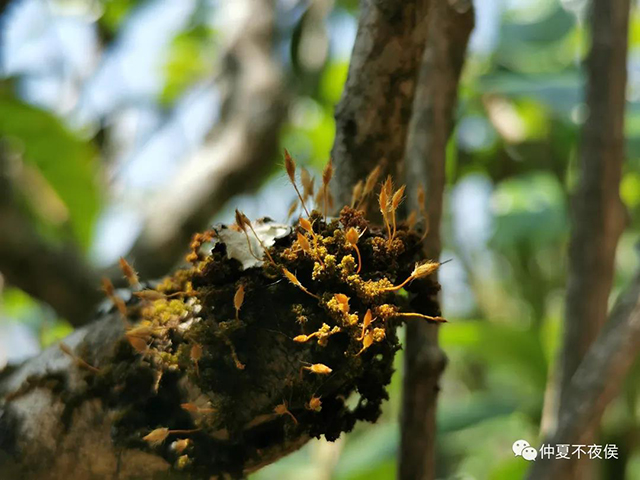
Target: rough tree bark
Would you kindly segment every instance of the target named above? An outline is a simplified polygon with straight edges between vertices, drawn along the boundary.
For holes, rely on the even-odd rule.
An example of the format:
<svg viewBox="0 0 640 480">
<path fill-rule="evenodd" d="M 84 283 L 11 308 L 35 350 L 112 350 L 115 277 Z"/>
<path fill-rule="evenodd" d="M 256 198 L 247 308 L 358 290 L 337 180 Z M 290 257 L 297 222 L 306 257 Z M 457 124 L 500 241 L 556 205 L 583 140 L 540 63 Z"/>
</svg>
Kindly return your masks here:
<svg viewBox="0 0 640 480">
<path fill-rule="evenodd" d="M 611 2 L 607 0 L 593 0 L 591 8 L 592 45 L 587 63 L 587 79 L 586 102 L 589 114 L 583 128 L 577 190 L 572 201 L 572 227 L 569 248 L 568 278 L 563 343 L 559 359 L 559 368 L 555 396 L 548 396 L 558 407 L 547 407 L 547 411 L 555 413 L 555 419 L 544 421 L 552 431 L 570 406 L 569 399 L 570 386 L 580 364 L 607 318 L 608 304 L 613 275 L 616 246 L 625 225 L 625 211 L 619 196 L 619 187 L 624 156 L 624 120 L 626 97 L 628 27 L 630 2 L 626 0 Z M 586 478 L 588 462 L 569 461 L 572 465 L 563 478 Z M 600 416 L 589 419 L 592 441 L 600 420 Z"/>
<path fill-rule="evenodd" d="M 441 249 L 440 226 L 442 214 L 445 179 L 446 146 L 452 129 L 459 80 L 469 37 L 474 25 L 474 12 L 470 1 L 460 1 L 454 5 L 446 0 L 432 0 L 429 33 L 416 92 L 405 157 L 406 179 L 410 207 L 418 211 L 426 207 L 429 220 L 429 230 L 424 243 L 427 258 L 438 260 Z M 401 425 L 401 442 L 399 464 L 399 478 L 403 480 L 435 479 L 436 464 L 435 460 L 436 406 L 440 376 L 446 364 L 446 357 L 438 345 L 438 326 L 425 323 L 411 323 L 406 326 L 403 401 Z M 416 194 L 420 184 L 426 187 L 426 205 L 420 205 Z M 422 296 L 418 301 L 438 304 L 438 299 Z"/>
<path fill-rule="evenodd" d="M 395 285 L 405 286 L 410 298 L 422 290 L 438 264 L 428 263 L 414 270 L 414 263 L 423 259 L 419 233 L 401 224 L 391 239 L 356 210 L 345 208 L 340 218 L 326 222 L 319 213 L 304 221 L 315 230 L 308 240 L 301 232 L 310 230 L 301 219 L 295 228 L 264 222 L 239 221 L 236 228 L 219 227 L 199 240 L 217 239 L 203 254 L 195 243 L 188 268 L 180 269 L 153 289 L 137 287 L 126 303 L 112 295 L 115 306 L 102 319 L 81 329 L 36 358 L 0 375 L 0 472 L 9 478 L 93 479 L 218 478 L 239 478 L 300 447 L 311 438 L 322 435 L 331 440 L 352 429 L 356 421 L 377 421 L 393 371 L 393 358 L 400 345 L 395 330 L 404 317 L 416 321 L 441 321 L 431 309 L 416 310 Z M 351 408 L 346 400 L 357 391 L 357 405 Z"/>
<path fill-rule="evenodd" d="M 403 178 L 402 165 L 418 70 L 424 49 L 428 27 L 428 13 L 430 0 L 363 0 L 356 38 L 346 83 L 340 102 L 336 107 L 336 135 L 331 155 L 336 171 L 334 190 L 338 204 L 350 203 L 352 188 L 356 182 L 366 177 L 379 163 L 396 178 Z"/>
</svg>

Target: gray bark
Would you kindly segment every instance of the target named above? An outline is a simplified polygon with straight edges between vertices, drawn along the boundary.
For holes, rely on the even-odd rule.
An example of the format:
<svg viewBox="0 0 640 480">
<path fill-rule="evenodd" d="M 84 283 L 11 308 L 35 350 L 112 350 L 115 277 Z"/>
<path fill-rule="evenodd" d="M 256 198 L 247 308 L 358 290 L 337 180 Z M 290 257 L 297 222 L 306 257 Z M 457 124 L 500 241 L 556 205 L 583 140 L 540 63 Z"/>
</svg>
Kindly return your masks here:
<svg viewBox="0 0 640 480">
<path fill-rule="evenodd" d="M 342 97 L 336 108 L 336 136 L 331 155 L 336 171 L 334 183 L 337 204 L 350 204 L 352 185 L 366 177 L 379 163 L 396 178 L 403 178 L 402 165 L 418 70 L 424 49 L 428 27 L 428 12 L 430 0 L 399 1 L 395 0 L 363 0 L 356 38 L 346 83 Z"/>
</svg>

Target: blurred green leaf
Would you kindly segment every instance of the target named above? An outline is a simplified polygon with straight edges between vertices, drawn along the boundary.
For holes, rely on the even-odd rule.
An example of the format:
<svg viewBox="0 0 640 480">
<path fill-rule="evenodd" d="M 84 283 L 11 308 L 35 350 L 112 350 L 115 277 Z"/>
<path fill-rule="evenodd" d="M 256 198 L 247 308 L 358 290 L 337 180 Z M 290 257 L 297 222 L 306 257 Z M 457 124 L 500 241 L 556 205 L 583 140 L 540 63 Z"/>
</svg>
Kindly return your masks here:
<svg viewBox="0 0 640 480">
<path fill-rule="evenodd" d="M 59 118 L 51 113 L 25 103 L 17 99 L 6 91 L 0 91 L 0 135 L 7 138 L 13 148 L 23 153 L 24 160 L 35 166 L 60 198 L 67 208 L 72 229 L 79 243 L 86 248 L 91 240 L 94 221 L 100 206 L 99 190 L 96 180 L 96 166 L 97 153 L 91 142 L 81 137 L 66 127 Z"/>
<path fill-rule="evenodd" d="M 43 348 L 45 348 L 61 340 L 73 332 L 74 328 L 66 321 L 61 319 L 56 319 L 53 323 L 47 322 L 43 323 L 40 333 L 40 343 Z"/>
<path fill-rule="evenodd" d="M 101 3 L 103 10 L 102 15 L 99 20 L 99 21 L 109 33 L 113 34 L 120 26 L 122 22 L 126 19 L 131 10 L 142 0 L 103 0 Z"/>
<path fill-rule="evenodd" d="M 377 464 L 376 468 L 370 468 L 360 472 L 355 473 L 352 475 L 344 478 L 344 480 L 392 480 L 396 478 L 397 466 L 397 461 L 390 459 Z"/>
<path fill-rule="evenodd" d="M 495 230 L 491 241 L 493 246 L 499 250 L 504 250 L 523 242 L 529 242 L 537 246 L 550 242 L 560 240 L 567 229 L 567 216 L 563 189 L 557 178 L 547 172 L 535 172 L 515 178 L 506 180 L 498 184 L 492 200 L 495 217 Z"/>
<path fill-rule="evenodd" d="M 539 338 L 529 330 L 524 330 L 505 324 L 494 324 L 484 321 L 466 321 L 462 322 L 450 323 L 440 331 L 441 344 L 445 350 L 452 348 L 460 348 L 472 353 L 485 360 L 489 369 L 504 368 L 525 378 L 528 384 L 533 384 L 537 391 L 543 391 L 546 384 L 547 374 L 547 364 L 543 349 Z"/>
<path fill-rule="evenodd" d="M 310 97 L 302 97 L 292 104 L 290 117 L 291 121 L 285 125 L 282 135 L 282 148 L 286 148 L 295 153 L 297 159 L 319 171 L 323 169 L 329 157 L 335 134 L 335 125 L 331 108 L 325 108 Z"/>
<path fill-rule="evenodd" d="M 455 401 L 441 402 L 439 406 L 437 417 L 437 427 L 439 433 L 448 433 L 471 427 L 483 421 L 513 413 L 519 406 L 517 400 L 506 395 L 499 397 L 483 394 L 470 394 L 466 400 L 462 401 Z"/>
<path fill-rule="evenodd" d="M 524 478 L 527 471 L 531 464 L 519 456 L 500 462 L 491 472 L 487 480 L 511 480 Z"/>
<path fill-rule="evenodd" d="M 356 438 L 352 435 L 348 436 L 346 444 L 335 469 L 335 478 L 340 479 L 348 479 L 361 478 L 359 475 L 376 470 L 389 462 L 393 462 L 396 453 L 399 440 L 399 425 L 395 423 L 379 423 L 373 428 L 368 428 Z"/>
<path fill-rule="evenodd" d="M 345 9 L 351 13 L 357 13 L 357 11 L 359 7 L 359 1 L 357 0 L 339 0 L 335 3 L 339 6 Z"/>
<path fill-rule="evenodd" d="M 544 140 L 547 136 L 549 132 L 550 124 L 548 113 L 544 105 L 531 99 L 524 98 L 516 100 L 515 105 L 516 109 L 525 126 L 525 133 L 526 137 L 529 141 L 534 140 Z"/>
<path fill-rule="evenodd" d="M 576 24 L 577 20 L 575 16 L 567 11 L 555 2 L 545 2 L 550 4 L 545 15 L 543 10 L 544 6 L 537 4 L 535 8 L 543 14 L 531 22 L 530 17 L 526 15 L 526 21 L 522 21 L 517 17 L 506 15 L 504 24 L 502 24 L 500 33 L 501 42 L 505 44 L 512 44 L 515 42 L 543 44 L 554 44 L 564 38 L 573 28 Z"/>
<path fill-rule="evenodd" d="M 169 104 L 173 102 L 191 86 L 211 74 L 216 56 L 215 30 L 206 25 L 201 24 L 191 27 L 175 36 L 172 42 L 168 52 L 164 70 L 165 76 L 165 85 L 160 98 L 161 103 Z"/>
<path fill-rule="evenodd" d="M 332 106 L 339 101 L 347 78 L 349 64 L 346 62 L 331 62 L 325 69 L 322 76 L 320 86 L 320 90 L 322 97 L 328 104 Z"/>
<path fill-rule="evenodd" d="M 490 73 L 478 79 L 477 89 L 479 93 L 493 93 L 513 97 L 523 97 L 543 102 L 546 107 L 559 114 L 569 118 L 574 111 L 576 107 L 582 103 L 584 81 L 582 73 L 576 70 L 564 70 L 559 72 L 531 75 L 527 75 L 502 71 Z"/>
<path fill-rule="evenodd" d="M 3 290 L 0 296 L 0 306 L 3 314 L 8 317 L 19 318 L 29 311 L 37 308 L 37 304 L 33 298 L 22 290 L 15 288 L 10 288 L 10 287 Z"/>
<path fill-rule="evenodd" d="M 620 187 L 620 196 L 624 203 L 630 208 L 634 208 L 640 205 L 640 174 L 636 172 L 628 172 L 623 177 Z"/>
</svg>

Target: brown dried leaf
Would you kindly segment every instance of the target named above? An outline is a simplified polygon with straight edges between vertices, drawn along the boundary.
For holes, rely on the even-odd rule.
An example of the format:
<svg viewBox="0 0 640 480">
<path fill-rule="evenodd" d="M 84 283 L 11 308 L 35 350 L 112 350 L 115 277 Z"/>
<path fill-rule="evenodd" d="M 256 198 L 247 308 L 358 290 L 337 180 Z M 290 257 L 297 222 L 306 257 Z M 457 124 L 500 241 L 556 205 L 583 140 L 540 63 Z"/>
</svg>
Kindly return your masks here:
<svg viewBox="0 0 640 480">
<path fill-rule="evenodd" d="M 241 285 L 237 288 L 235 295 L 234 296 L 234 306 L 237 312 L 238 311 L 239 311 L 244 301 L 245 292 L 244 287 L 245 286 Z"/>
<path fill-rule="evenodd" d="M 296 167 L 295 162 L 287 150 L 286 149 L 284 150 L 285 168 L 287 173 L 292 184 L 295 184 L 295 173 Z"/>
</svg>

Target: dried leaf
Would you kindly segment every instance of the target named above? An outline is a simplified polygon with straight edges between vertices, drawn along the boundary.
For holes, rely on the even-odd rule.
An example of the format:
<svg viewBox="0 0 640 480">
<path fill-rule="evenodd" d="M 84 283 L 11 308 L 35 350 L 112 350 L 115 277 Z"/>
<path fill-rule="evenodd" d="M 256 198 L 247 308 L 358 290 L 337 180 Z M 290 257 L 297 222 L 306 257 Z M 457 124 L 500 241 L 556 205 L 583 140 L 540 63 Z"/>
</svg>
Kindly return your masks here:
<svg viewBox="0 0 640 480">
<path fill-rule="evenodd" d="M 287 216 L 287 219 L 291 218 L 294 214 L 297 209 L 298 205 L 298 200 L 296 197 L 292 203 L 289 208 Z"/>
<path fill-rule="evenodd" d="M 190 439 L 179 439 L 174 442 L 173 442 L 171 446 L 173 450 L 180 454 L 188 447 L 190 443 Z"/>
<path fill-rule="evenodd" d="M 387 193 L 385 188 L 382 188 L 379 195 L 379 206 L 381 213 L 385 219 L 386 219 L 388 211 L 388 198 Z"/>
<path fill-rule="evenodd" d="M 299 287 L 302 287 L 302 285 L 295 275 L 291 273 L 288 269 L 284 268 L 283 267 L 283 272 L 289 281 L 293 284 Z"/>
<path fill-rule="evenodd" d="M 305 200 L 314 196 L 314 180 L 306 169 L 302 167 L 301 172 L 301 181 L 303 188 L 303 196 Z"/>
<path fill-rule="evenodd" d="M 137 274 L 130 264 L 126 260 L 124 257 L 120 257 L 119 262 L 120 267 L 124 275 L 128 282 L 131 287 L 135 287 L 139 286 L 139 279 Z"/>
<path fill-rule="evenodd" d="M 299 232 L 297 234 L 297 240 L 303 251 L 308 252 L 306 253 L 311 253 L 311 246 L 307 238 Z"/>
<path fill-rule="evenodd" d="M 141 290 L 143 291 L 133 292 L 133 295 L 143 300 L 152 301 L 161 300 L 166 298 L 166 295 L 156 290 Z"/>
<path fill-rule="evenodd" d="M 194 344 L 191 349 L 190 354 L 191 359 L 196 362 L 200 360 L 202 356 L 202 346 L 199 344 Z"/>
<path fill-rule="evenodd" d="M 380 175 L 382 170 L 380 165 L 377 165 L 370 173 L 367 178 L 364 186 L 363 195 L 368 195 L 374 188 Z"/>
<path fill-rule="evenodd" d="M 333 168 L 332 161 L 330 158 L 329 161 L 325 167 L 323 171 L 322 177 L 323 181 L 323 186 L 326 187 L 330 182 L 332 178 L 333 174 Z"/>
<path fill-rule="evenodd" d="M 153 446 L 157 446 L 161 444 L 165 441 L 168 436 L 170 432 L 168 428 L 162 427 L 163 428 L 158 428 L 152 431 L 142 439 L 146 441 Z"/>
<path fill-rule="evenodd" d="M 234 296 L 234 306 L 237 312 L 238 311 L 239 311 L 244 301 L 245 292 L 244 287 L 245 286 L 241 285 L 237 288 L 235 295 Z"/>
<path fill-rule="evenodd" d="M 358 231 L 353 227 L 351 227 L 347 230 L 346 234 L 346 238 L 349 243 L 353 246 L 357 245 L 357 244 L 359 237 Z"/>
<path fill-rule="evenodd" d="M 331 373 L 332 369 L 329 367 L 323 364 L 318 363 L 304 368 L 312 372 L 313 373 L 323 375 L 327 375 Z"/>
<path fill-rule="evenodd" d="M 182 403 L 181 406 L 181 408 L 185 410 L 193 413 L 197 413 L 199 411 L 199 407 L 198 407 L 193 403 Z"/>
<path fill-rule="evenodd" d="M 112 299 L 115 295 L 115 291 L 114 287 L 112 283 L 108 278 L 104 277 L 102 279 L 102 289 L 108 298 Z"/>
<path fill-rule="evenodd" d="M 310 233 L 313 234 L 313 228 L 311 222 L 307 219 L 303 217 L 300 217 L 299 222 L 300 226 L 305 230 Z"/>
<path fill-rule="evenodd" d="M 409 215 L 406 221 L 407 225 L 409 229 L 413 229 L 415 226 L 417 222 L 417 214 L 416 210 L 412 210 Z"/>
<path fill-rule="evenodd" d="M 295 162 L 287 150 L 286 149 L 284 150 L 285 168 L 287 173 L 292 184 L 295 184 L 295 173 L 296 167 Z"/>
<path fill-rule="evenodd" d="M 130 344 L 137 352 L 141 353 L 145 353 L 147 350 L 147 342 L 142 338 L 137 336 L 133 336 L 127 335 L 127 339 Z"/>
<path fill-rule="evenodd" d="M 359 180 L 354 187 L 352 191 L 351 206 L 355 207 L 356 203 L 359 201 L 362 196 L 364 186 L 364 182 L 361 180 Z"/>
<path fill-rule="evenodd" d="M 441 264 L 437 262 L 427 261 L 421 264 L 416 264 L 414 269 L 411 275 L 414 279 L 417 279 L 425 277 L 431 274 L 437 270 L 440 265 Z"/>
<path fill-rule="evenodd" d="M 235 217 L 236 223 L 240 229 L 244 232 L 246 232 L 246 229 L 248 221 L 247 217 L 241 212 L 237 209 L 235 211 Z"/>
<path fill-rule="evenodd" d="M 319 397 L 312 396 L 308 403 L 304 406 L 309 410 L 315 411 L 317 412 L 321 411 L 322 407 L 322 403 Z"/>
<path fill-rule="evenodd" d="M 392 198 L 392 208 L 395 212 L 402 201 L 406 186 L 402 185 L 394 194 Z"/>
</svg>

